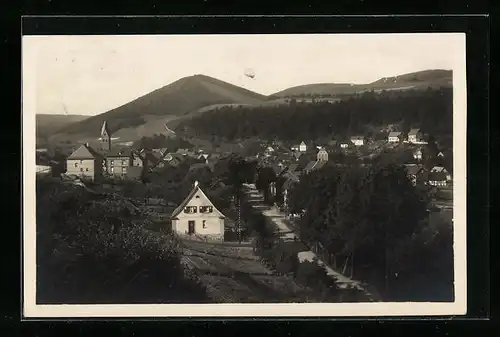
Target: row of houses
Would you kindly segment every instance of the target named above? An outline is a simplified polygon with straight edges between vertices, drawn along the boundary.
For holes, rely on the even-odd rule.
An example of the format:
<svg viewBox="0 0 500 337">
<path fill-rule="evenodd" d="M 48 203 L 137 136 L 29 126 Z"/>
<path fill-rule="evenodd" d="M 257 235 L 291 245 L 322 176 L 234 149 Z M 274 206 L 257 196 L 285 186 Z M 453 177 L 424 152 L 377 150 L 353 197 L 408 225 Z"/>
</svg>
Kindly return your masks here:
<svg viewBox="0 0 500 337">
<path fill-rule="evenodd" d="M 218 157 L 218 154 L 207 154 L 200 151 L 197 152 L 190 149 L 179 149 L 174 152 L 169 152 L 167 148 L 147 149 L 134 150 L 129 147 L 115 147 L 112 143 L 112 134 L 108 127 L 106 122 L 104 122 L 101 129 L 100 143 L 97 149 L 92 146 L 88 143 L 83 144 L 69 155 L 66 160 L 66 174 L 90 180 L 98 180 L 104 177 L 136 179 L 140 177 L 143 172 L 150 172 L 156 169 L 162 168 L 168 165 L 176 167 L 186 160 L 191 159 L 205 165 L 213 166 Z"/>
</svg>

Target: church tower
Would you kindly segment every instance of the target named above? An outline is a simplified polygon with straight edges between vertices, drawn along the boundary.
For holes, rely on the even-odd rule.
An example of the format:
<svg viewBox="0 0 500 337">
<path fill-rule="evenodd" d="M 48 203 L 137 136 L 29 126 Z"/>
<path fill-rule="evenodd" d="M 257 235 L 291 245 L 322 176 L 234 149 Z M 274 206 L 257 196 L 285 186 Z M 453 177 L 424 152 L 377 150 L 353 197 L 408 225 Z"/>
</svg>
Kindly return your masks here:
<svg viewBox="0 0 500 337">
<path fill-rule="evenodd" d="M 107 122 L 108 121 L 104 121 L 101 130 L 101 150 L 104 151 L 110 151 L 111 149 L 111 133 L 108 127 Z"/>
</svg>

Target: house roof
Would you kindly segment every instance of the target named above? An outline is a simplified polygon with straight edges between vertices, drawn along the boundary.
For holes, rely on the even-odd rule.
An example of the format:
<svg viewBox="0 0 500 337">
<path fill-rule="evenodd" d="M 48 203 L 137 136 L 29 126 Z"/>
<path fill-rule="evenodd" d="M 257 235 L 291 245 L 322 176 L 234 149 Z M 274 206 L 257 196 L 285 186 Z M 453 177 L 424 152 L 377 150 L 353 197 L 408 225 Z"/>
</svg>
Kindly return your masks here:
<svg viewBox="0 0 500 337">
<path fill-rule="evenodd" d="M 431 170 L 431 172 L 442 172 L 447 173 L 447 171 L 444 167 L 440 166 L 434 166 Z"/>
<path fill-rule="evenodd" d="M 420 129 L 416 128 L 412 129 L 411 129 L 408 134 L 409 135 L 417 135 L 420 131 Z"/>
<path fill-rule="evenodd" d="M 429 172 L 428 176 L 428 180 L 431 181 L 445 181 L 447 180 L 447 176 L 446 173 L 441 171 L 442 172 Z"/>
<path fill-rule="evenodd" d="M 195 185 L 191 191 L 187 196 L 180 204 L 172 213 L 171 217 L 173 218 L 180 214 L 185 207 L 193 197 L 194 197 L 196 193 L 200 193 L 201 194 L 208 200 L 212 203 L 212 205 L 217 212 L 221 214 L 221 216 L 225 218 L 225 217 L 222 212 L 219 211 L 202 190 L 199 185 L 196 182 Z"/>
<path fill-rule="evenodd" d="M 304 141 L 303 141 L 298 145 L 303 146 L 305 146 L 306 145 Z"/>
<path fill-rule="evenodd" d="M 158 153 L 162 155 L 163 155 L 169 150 L 166 148 L 156 148 L 152 149 L 153 154 L 154 153 Z"/>
<path fill-rule="evenodd" d="M 351 139 L 351 141 L 358 140 L 364 140 L 364 136 L 353 136 L 349 139 Z"/>
<path fill-rule="evenodd" d="M 100 154 L 95 150 L 89 146 L 82 144 L 82 145 L 67 157 L 67 159 L 74 159 L 78 160 L 89 159 L 95 159 L 103 156 Z"/>
<path fill-rule="evenodd" d="M 317 161 L 310 161 L 304 168 L 303 170 L 307 172 L 307 171 L 311 171 L 317 163 Z"/>
<path fill-rule="evenodd" d="M 388 136 L 391 137 L 399 137 L 401 134 L 401 132 L 400 132 L 392 131 L 394 132 L 390 132 Z"/>
<path fill-rule="evenodd" d="M 113 148 L 108 152 L 106 153 L 106 157 L 129 157 L 131 154 L 131 150 L 128 148 Z"/>
<path fill-rule="evenodd" d="M 424 169 L 422 165 L 412 164 L 406 164 L 405 166 L 408 174 L 413 175 L 417 174 Z"/>
</svg>

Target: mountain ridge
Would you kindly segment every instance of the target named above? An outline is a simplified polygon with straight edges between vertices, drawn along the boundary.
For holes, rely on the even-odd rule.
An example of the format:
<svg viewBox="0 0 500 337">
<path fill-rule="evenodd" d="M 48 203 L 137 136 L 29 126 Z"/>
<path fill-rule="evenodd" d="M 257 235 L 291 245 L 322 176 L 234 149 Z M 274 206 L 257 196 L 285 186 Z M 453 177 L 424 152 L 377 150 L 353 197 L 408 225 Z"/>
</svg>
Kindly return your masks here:
<svg viewBox="0 0 500 337">
<path fill-rule="evenodd" d="M 452 74 L 451 70 L 433 69 L 395 76 L 382 78 L 370 84 L 360 85 L 345 83 L 325 83 L 307 84 L 286 89 L 274 94 L 266 96 L 227 82 L 206 75 L 198 74 L 184 77 L 104 113 L 81 120 L 66 126 L 50 137 L 50 142 L 58 142 L 70 140 L 76 140 L 80 141 L 99 137 L 99 133 L 102 123 L 106 120 L 115 136 L 120 137 L 122 141 L 137 140 L 144 136 L 150 136 L 156 133 L 166 133 L 165 124 L 172 122 L 176 124 L 180 121 L 191 116 L 198 115 L 216 108 L 231 105 L 243 105 L 252 106 L 288 104 L 286 97 L 319 95 L 334 96 L 348 95 L 370 90 L 404 90 L 411 88 L 434 86 L 450 86 Z"/>
</svg>

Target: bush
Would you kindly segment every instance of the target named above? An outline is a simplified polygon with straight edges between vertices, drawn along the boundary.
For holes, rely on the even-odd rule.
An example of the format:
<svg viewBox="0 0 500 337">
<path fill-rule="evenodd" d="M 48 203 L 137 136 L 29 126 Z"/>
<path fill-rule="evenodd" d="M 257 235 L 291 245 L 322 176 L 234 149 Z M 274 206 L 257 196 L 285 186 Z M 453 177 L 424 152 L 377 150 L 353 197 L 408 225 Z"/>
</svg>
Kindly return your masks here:
<svg viewBox="0 0 500 337">
<path fill-rule="evenodd" d="M 196 302 L 206 302 L 205 289 L 197 281 L 187 278 L 182 267 L 175 237 L 167 234 L 150 232 L 144 228 L 149 222 L 144 215 L 125 201 L 118 198 L 108 198 L 97 200 L 83 189 L 66 185 L 42 183 L 37 186 L 37 302 L 49 304 L 62 303 L 179 303 L 183 301 Z"/>
</svg>

